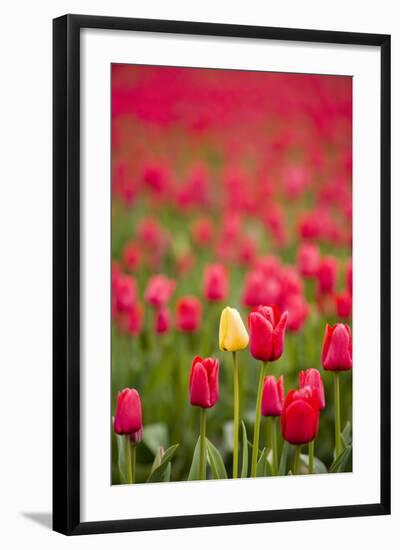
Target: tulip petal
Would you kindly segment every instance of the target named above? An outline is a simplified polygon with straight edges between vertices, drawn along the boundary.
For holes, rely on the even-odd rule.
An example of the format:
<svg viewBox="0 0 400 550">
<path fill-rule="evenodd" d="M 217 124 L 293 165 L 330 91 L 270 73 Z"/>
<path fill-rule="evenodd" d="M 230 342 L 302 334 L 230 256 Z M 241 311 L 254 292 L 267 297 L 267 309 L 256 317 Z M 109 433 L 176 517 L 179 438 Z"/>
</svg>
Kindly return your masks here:
<svg viewBox="0 0 400 550">
<path fill-rule="evenodd" d="M 210 391 L 207 373 L 207 371 L 201 362 L 195 364 L 191 371 L 190 390 L 190 401 L 192 405 L 199 406 L 204 408 L 208 408 L 211 406 L 210 401 Z"/>
<path fill-rule="evenodd" d="M 346 328 L 343 324 L 338 324 L 333 329 L 328 348 L 323 363 L 324 368 L 328 370 L 346 370 L 350 369 L 352 365 L 351 348 L 351 339 L 349 331 L 350 329 Z"/>
</svg>

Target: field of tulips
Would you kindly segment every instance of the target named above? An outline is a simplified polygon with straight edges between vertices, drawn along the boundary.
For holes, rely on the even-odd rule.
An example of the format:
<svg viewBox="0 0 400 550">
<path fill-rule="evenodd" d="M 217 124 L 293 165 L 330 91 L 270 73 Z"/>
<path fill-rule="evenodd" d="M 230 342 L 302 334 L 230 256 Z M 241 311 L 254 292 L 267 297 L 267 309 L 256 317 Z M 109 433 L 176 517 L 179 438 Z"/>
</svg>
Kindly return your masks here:
<svg viewBox="0 0 400 550">
<path fill-rule="evenodd" d="M 125 65 L 112 65 L 112 343 L 111 403 L 112 483 L 159 482 L 301 474 L 322 474 L 352 471 L 352 354 L 351 331 L 352 299 L 352 80 L 348 77 Z"/>
</svg>

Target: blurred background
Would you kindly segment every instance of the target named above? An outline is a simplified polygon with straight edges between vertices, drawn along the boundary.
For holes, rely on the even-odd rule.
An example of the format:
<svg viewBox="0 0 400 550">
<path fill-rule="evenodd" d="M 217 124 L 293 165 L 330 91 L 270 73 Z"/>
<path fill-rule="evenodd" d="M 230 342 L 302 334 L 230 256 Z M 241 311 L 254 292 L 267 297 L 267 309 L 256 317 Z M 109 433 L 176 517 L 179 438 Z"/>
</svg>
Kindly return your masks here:
<svg viewBox="0 0 400 550">
<path fill-rule="evenodd" d="M 217 356 L 220 362 L 220 400 L 208 413 L 207 436 L 222 453 L 227 469 L 231 470 L 233 402 L 231 356 L 218 350 L 218 325 L 221 310 L 228 305 L 238 309 L 246 323 L 250 310 L 260 304 L 275 304 L 290 314 L 283 358 L 269 365 L 269 374 L 285 375 L 285 391 L 298 386 L 299 371 L 312 367 L 322 370 L 320 357 L 326 323 L 351 322 L 352 168 L 352 79 L 347 77 L 123 65 L 112 65 L 112 392 L 112 411 L 114 415 L 117 393 L 125 387 L 135 387 L 142 397 L 144 437 L 137 450 L 137 479 L 145 482 L 158 447 L 181 443 L 172 468 L 172 480 L 186 480 L 198 434 L 198 409 L 189 405 L 188 377 L 194 356 Z M 239 353 L 241 413 L 251 439 L 259 368 L 248 349 Z M 321 413 L 319 434 L 315 446 L 316 456 L 329 467 L 334 446 L 333 375 L 323 372 L 327 406 Z M 342 425 L 351 420 L 352 406 L 351 372 L 341 374 Z M 112 433 L 113 447 L 112 483 L 119 483 L 116 438 Z M 268 445 L 265 419 L 261 428 L 261 446 Z"/>
</svg>

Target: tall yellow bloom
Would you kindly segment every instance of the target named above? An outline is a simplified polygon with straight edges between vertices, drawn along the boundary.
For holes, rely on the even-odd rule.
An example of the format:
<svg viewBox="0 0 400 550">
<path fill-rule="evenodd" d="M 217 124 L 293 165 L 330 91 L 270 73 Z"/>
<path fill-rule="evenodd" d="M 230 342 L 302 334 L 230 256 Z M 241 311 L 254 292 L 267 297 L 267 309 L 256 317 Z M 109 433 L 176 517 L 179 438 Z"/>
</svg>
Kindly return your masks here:
<svg viewBox="0 0 400 550">
<path fill-rule="evenodd" d="M 219 346 L 222 351 L 230 351 L 232 352 L 244 349 L 246 348 L 249 342 L 249 337 L 239 312 L 235 308 L 226 307 L 221 314 L 219 332 Z"/>
</svg>

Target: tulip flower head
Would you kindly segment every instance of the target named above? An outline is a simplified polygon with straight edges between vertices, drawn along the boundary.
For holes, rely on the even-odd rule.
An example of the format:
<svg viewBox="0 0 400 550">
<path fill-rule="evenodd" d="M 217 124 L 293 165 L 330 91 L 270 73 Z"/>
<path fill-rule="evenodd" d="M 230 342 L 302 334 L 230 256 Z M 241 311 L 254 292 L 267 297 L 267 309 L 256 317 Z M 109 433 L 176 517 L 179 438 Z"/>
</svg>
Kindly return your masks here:
<svg viewBox="0 0 400 550">
<path fill-rule="evenodd" d="M 180 330 L 184 332 L 192 332 L 196 331 L 199 327 L 201 322 L 202 314 L 202 304 L 196 297 L 192 296 L 187 296 L 181 298 L 177 303 L 177 325 Z"/>
<path fill-rule="evenodd" d="M 285 306 L 288 311 L 288 320 L 287 327 L 289 331 L 297 332 L 302 328 L 309 314 L 310 308 L 303 295 L 301 294 L 292 294 L 285 302 Z"/>
<path fill-rule="evenodd" d="M 346 324 L 339 323 L 333 326 L 327 325 L 326 328 L 322 353 L 322 365 L 325 370 L 338 371 L 352 369 L 352 340 L 350 327 Z"/>
<path fill-rule="evenodd" d="M 143 308 L 141 304 L 135 303 L 127 314 L 122 314 L 119 318 L 119 326 L 122 331 L 131 335 L 136 335 L 140 333 L 142 329 L 143 321 Z"/>
<path fill-rule="evenodd" d="M 157 334 L 163 334 L 169 331 L 171 324 L 171 317 L 169 312 L 167 308 L 163 307 L 157 309 L 155 316 L 154 323 L 154 329 Z"/>
<path fill-rule="evenodd" d="M 338 317 L 345 319 L 350 319 L 352 312 L 352 295 L 347 291 L 345 291 L 336 295 L 336 309 Z"/>
<path fill-rule="evenodd" d="M 216 302 L 225 299 L 228 292 L 228 281 L 226 272 L 224 266 L 219 264 L 214 264 L 206 267 L 204 274 L 204 294 L 207 300 Z"/>
<path fill-rule="evenodd" d="M 212 408 L 218 400 L 219 394 L 218 376 L 219 372 L 219 364 L 217 359 L 209 358 L 202 359 L 202 358 L 198 356 L 193 359 L 190 375 L 189 389 L 190 391 L 190 401 L 191 405 L 198 406 L 204 408 Z"/>
<path fill-rule="evenodd" d="M 306 387 L 298 390 L 290 390 L 285 400 L 281 417 L 281 429 L 283 438 L 290 443 L 296 445 L 300 445 L 308 443 L 316 437 L 318 431 L 319 415 L 319 404 L 317 399 L 313 394 L 311 388 Z"/>
<path fill-rule="evenodd" d="M 176 282 L 174 280 L 170 279 L 164 275 L 160 274 L 161 275 L 155 275 L 150 278 L 145 292 L 145 300 L 151 305 L 158 308 L 165 306 L 171 297 L 174 291 L 176 286 Z"/>
<path fill-rule="evenodd" d="M 280 416 L 283 410 L 284 398 L 284 383 L 283 376 L 280 376 L 278 380 L 273 376 L 269 375 L 264 378 L 261 407 L 261 413 L 264 417 L 269 416 Z"/>
<path fill-rule="evenodd" d="M 115 307 L 117 312 L 123 312 L 128 313 L 132 308 L 136 300 L 136 283 L 134 279 L 128 275 L 122 274 L 116 277 L 114 289 L 115 293 L 115 299 L 113 298 L 115 302 Z"/>
<path fill-rule="evenodd" d="M 125 246 L 123 250 L 123 261 L 128 270 L 133 271 L 137 268 L 140 262 L 141 254 L 140 248 L 137 243 L 133 241 L 134 242 L 128 242 Z"/>
<path fill-rule="evenodd" d="M 309 243 L 303 243 L 299 249 L 297 257 L 297 262 L 300 273 L 305 277 L 313 277 L 317 274 L 319 266 L 320 260 L 320 255 L 318 247 L 316 245 Z"/>
<path fill-rule="evenodd" d="M 250 313 L 249 317 L 250 339 L 250 351 L 254 358 L 264 361 L 274 361 L 280 358 L 283 352 L 284 344 L 284 338 L 288 314 L 286 310 L 281 317 L 279 310 L 276 306 L 259 306 L 255 312 Z"/>
<path fill-rule="evenodd" d="M 239 312 L 235 308 L 226 307 L 221 314 L 219 330 L 219 346 L 221 351 L 230 351 L 232 352 L 241 350 L 246 348 L 249 342 L 249 337 Z"/>
<path fill-rule="evenodd" d="M 324 386 L 323 381 L 320 374 L 318 370 L 313 368 L 310 368 L 305 371 L 300 371 L 299 376 L 300 388 L 309 387 L 314 394 L 318 401 L 320 410 L 321 409 L 325 408 L 325 397 Z"/>
<path fill-rule="evenodd" d="M 142 430 L 142 413 L 141 400 L 139 394 L 135 388 L 126 388 L 118 393 L 116 411 L 114 421 L 114 430 L 117 435 L 129 435 L 132 437 L 133 434 Z"/>
<path fill-rule="evenodd" d="M 320 294 L 331 294 L 335 288 L 338 270 L 338 263 L 336 258 L 328 256 L 321 259 L 317 275 L 318 279 L 318 289 Z"/>
</svg>

